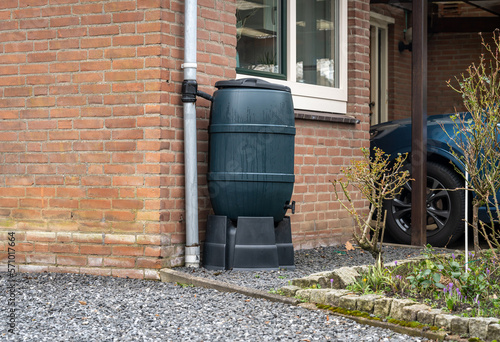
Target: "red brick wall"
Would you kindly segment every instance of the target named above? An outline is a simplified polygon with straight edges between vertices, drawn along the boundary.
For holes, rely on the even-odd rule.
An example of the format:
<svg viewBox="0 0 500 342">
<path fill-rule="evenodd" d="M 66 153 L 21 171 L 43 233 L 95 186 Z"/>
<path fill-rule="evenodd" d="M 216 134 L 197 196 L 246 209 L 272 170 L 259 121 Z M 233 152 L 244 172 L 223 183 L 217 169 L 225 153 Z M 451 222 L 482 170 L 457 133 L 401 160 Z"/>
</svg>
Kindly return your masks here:
<svg viewBox="0 0 500 342">
<path fill-rule="evenodd" d="M 16 260 L 21 271 L 79 272 L 121 276 L 156 278 L 156 273 L 149 270 L 178 263 L 179 245 L 183 238 L 182 114 L 179 96 L 183 50 L 183 1 L 141 0 L 137 1 L 30 0 L 7 0 L 0 3 L 0 204 L 1 250 L 6 251 L 6 235 L 9 230 L 17 232 Z M 228 62 L 234 55 L 234 28 L 230 29 L 230 13 L 234 13 L 234 3 L 218 1 L 199 1 L 200 81 L 209 85 L 212 77 L 234 77 L 234 62 Z M 203 29 L 209 29 L 211 34 L 203 34 Z M 206 117 L 206 109 L 199 112 Z"/>
<path fill-rule="evenodd" d="M 481 54 L 487 53 L 482 43 L 481 36 L 477 33 L 441 33 L 435 35 L 429 40 L 428 49 L 429 53 L 428 80 L 428 114 L 452 113 L 456 111 L 464 111 L 463 101 L 460 95 L 447 86 L 447 81 L 451 80 L 452 85 L 458 87 L 458 82 L 455 77 L 461 80 L 461 75 L 466 73 L 466 69 L 473 63 L 478 63 Z M 492 44 L 492 33 L 483 33 L 486 42 Z"/>
<path fill-rule="evenodd" d="M 341 175 L 340 169 L 350 164 L 352 159 L 360 156 L 360 147 L 368 147 L 367 132 L 369 124 L 368 115 L 357 113 L 356 117 L 361 118 L 361 123 L 354 125 L 338 124 L 301 120 L 296 121 L 297 132 L 295 150 L 295 167 L 296 181 L 292 198 L 297 204 L 296 214 L 291 216 L 294 247 L 299 248 L 310 248 L 318 246 L 339 245 L 352 238 L 352 231 L 354 224 L 352 217 L 345 211 L 335 199 L 331 182 Z M 357 201 L 359 209 L 367 205 L 364 201 Z M 352 199 L 360 200 L 359 194 L 352 192 Z M 360 108 L 368 107 L 366 101 Z"/>
<path fill-rule="evenodd" d="M 7 232 L 16 232 L 16 263 L 21 271 L 72 272 L 157 279 L 157 268 L 183 264 L 184 220 L 183 119 L 180 92 L 183 37 L 183 1 L 151 0 L 130 1 L 78 0 L 5 0 L 0 3 L 0 248 L 4 267 L 7 257 Z M 369 67 L 368 63 L 369 5 L 368 0 L 349 0 L 349 97 L 348 114 L 356 116 L 362 123 L 355 125 L 297 120 L 296 170 L 297 174 L 294 197 L 299 212 L 292 217 L 295 248 L 342 243 L 349 238 L 352 221 L 333 199 L 330 180 L 337 176 L 340 167 L 359 154 L 359 147 L 367 145 Z M 198 81 L 200 89 L 210 93 L 216 80 L 235 78 L 235 0 L 198 0 Z M 198 129 L 199 192 L 201 242 L 207 215 L 211 211 L 206 189 L 209 102 L 201 99 L 197 103 Z"/>
</svg>

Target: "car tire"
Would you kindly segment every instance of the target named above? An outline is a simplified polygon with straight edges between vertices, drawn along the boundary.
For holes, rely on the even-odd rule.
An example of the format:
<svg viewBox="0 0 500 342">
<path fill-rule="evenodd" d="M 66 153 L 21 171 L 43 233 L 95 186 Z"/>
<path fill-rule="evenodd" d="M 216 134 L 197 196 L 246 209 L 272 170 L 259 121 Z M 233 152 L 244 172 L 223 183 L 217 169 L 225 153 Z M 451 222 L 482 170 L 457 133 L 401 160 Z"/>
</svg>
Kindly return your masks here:
<svg viewBox="0 0 500 342">
<path fill-rule="evenodd" d="M 464 190 L 459 190 L 453 191 L 450 189 L 463 188 L 464 181 L 452 170 L 445 166 L 432 162 L 427 162 L 427 194 L 426 199 L 427 213 L 426 217 L 427 227 L 427 243 L 437 247 L 444 246 L 454 242 L 464 234 L 465 198 Z M 387 212 L 386 223 L 386 229 L 388 234 L 398 243 L 409 244 L 411 239 L 411 184 L 409 182 L 402 187 L 401 193 L 392 200 L 385 201 L 383 210 Z"/>
</svg>

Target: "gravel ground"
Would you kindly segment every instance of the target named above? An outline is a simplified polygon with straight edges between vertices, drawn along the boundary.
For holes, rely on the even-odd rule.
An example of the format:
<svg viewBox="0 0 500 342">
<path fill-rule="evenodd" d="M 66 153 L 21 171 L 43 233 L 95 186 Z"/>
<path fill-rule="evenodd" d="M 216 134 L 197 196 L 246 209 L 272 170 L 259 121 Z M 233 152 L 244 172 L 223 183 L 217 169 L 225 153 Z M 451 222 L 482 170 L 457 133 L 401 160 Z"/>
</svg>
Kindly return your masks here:
<svg viewBox="0 0 500 342">
<path fill-rule="evenodd" d="M 374 259 L 370 254 L 358 248 L 348 251 L 343 247 L 321 247 L 312 249 L 295 251 L 294 258 L 296 267 L 294 271 L 283 270 L 275 271 L 215 271 L 202 268 L 197 269 L 187 268 L 174 268 L 177 270 L 189 273 L 196 276 L 214 279 L 239 285 L 267 291 L 273 289 L 277 289 L 289 284 L 289 280 L 306 276 L 313 273 L 332 270 L 336 268 L 363 265 L 370 265 L 374 264 Z M 384 261 L 385 263 L 401 260 L 420 255 L 422 248 L 415 248 L 388 246 L 384 246 Z"/>
<path fill-rule="evenodd" d="M 12 282 L 6 273 L 0 273 L 0 307 L 2 314 L 0 334 L 0 340 L 15 341 L 325 341 L 424 341 L 425 339 L 398 334 L 388 330 L 358 324 L 348 319 L 329 315 L 325 313 L 230 293 L 194 287 L 184 287 L 153 281 L 70 274 L 18 274 L 14 277 L 15 297 L 15 334 L 7 332 L 8 313 L 12 306 L 8 306 L 7 299 L 8 287 Z M 249 280 L 243 285 L 276 286 L 279 275 L 284 275 L 286 279 L 322 270 L 332 265 L 336 267 L 371 262 L 370 257 L 358 251 L 341 254 L 327 248 L 296 252 L 297 269 L 293 272 L 222 272 L 216 279 L 233 281 L 236 273 Z M 416 254 L 415 250 L 399 249 L 386 255 L 387 260 L 391 260 L 390 254 L 396 259 Z M 212 272 L 199 270 L 195 272 L 206 275 Z"/>
</svg>

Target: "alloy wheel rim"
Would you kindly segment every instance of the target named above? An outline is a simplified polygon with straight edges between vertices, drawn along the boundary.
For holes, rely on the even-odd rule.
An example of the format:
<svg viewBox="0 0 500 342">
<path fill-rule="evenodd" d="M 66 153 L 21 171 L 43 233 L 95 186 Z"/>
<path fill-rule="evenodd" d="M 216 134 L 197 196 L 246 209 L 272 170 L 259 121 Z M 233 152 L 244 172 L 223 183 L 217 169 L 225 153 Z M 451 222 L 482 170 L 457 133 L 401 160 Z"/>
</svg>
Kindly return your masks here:
<svg viewBox="0 0 500 342">
<path fill-rule="evenodd" d="M 451 201 L 449 192 L 446 189 L 437 179 L 427 176 L 427 183 L 426 208 L 426 220 L 427 236 L 436 234 L 444 228 L 450 217 L 451 211 Z M 411 183 L 407 182 L 403 187 L 401 193 L 391 201 L 391 211 L 398 228 L 410 236 L 411 220 Z"/>
</svg>

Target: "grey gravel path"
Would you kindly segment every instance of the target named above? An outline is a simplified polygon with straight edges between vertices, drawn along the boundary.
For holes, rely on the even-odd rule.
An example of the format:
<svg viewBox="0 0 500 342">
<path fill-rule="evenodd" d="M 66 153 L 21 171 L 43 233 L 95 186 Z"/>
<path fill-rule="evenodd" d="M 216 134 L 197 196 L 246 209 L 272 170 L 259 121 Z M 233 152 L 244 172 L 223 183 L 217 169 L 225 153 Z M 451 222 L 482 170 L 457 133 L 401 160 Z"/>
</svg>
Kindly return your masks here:
<svg viewBox="0 0 500 342">
<path fill-rule="evenodd" d="M 160 282 L 65 274 L 18 274 L 16 278 L 17 298 L 16 335 L 5 332 L 6 324 L 2 324 L 1 338 L 10 341 L 308 341 L 421 341 L 387 330 L 360 325 L 347 319 L 331 316 L 324 313 L 248 297 L 237 294 L 229 294 L 201 288 L 182 287 Z M 6 274 L 2 273 L 0 283 L 1 289 L 6 287 Z M 6 313 L 5 296 L 0 299 L 2 312 Z M 5 313 L 2 320 L 6 322 Z"/>
<path fill-rule="evenodd" d="M 69 274 L 17 274 L 15 278 L 16 298 L 16 321 L 15 335 L 7 333 L 7 307 L 6 291 L 9 281 L 6 273 L 0 273 L 0 299 L 1 319 L 0 340 L 13 341 L 402 341 L 422 341 L 426 340 L 395 333 L 389 330 L 361 325 L 347 319 L 330 315 L 326 313 L 248 297 L 239 294 L 218 292 L 214 290 L 194 287 L 184 287 L 153 281 Z M 311 255 L 326 259 L 312 250 L 297 258 L 305 263 L 312 262 Z M 268 276 L 254 277 L 248 271 L 245 276 L 257 281 Z M 312 269 L 318 265 L 308 265 Z"/>
</svg>

